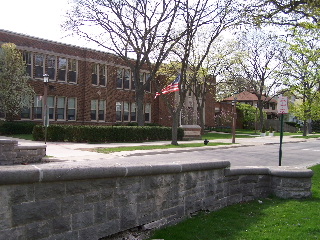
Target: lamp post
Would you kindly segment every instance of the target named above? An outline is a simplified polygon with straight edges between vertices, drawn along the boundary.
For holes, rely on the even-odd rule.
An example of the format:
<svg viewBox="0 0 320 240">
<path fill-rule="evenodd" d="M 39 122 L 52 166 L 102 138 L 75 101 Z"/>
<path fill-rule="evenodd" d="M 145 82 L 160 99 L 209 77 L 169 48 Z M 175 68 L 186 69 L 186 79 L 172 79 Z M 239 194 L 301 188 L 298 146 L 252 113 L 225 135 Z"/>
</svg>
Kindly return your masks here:
<svg viewBox="0 0 320 240">
<path fill-rule="evenodd" d="M 44 86 L 44 106 L 43 117 L 45 129 L 45 143 L 46 145 L 47 137 L 47 128 L 49 124 L 48 119 L 48 111 L 47 100 L 48 84 L 49 80 L 49 76 L 48 74 L 44 74 L 43 76 Z"/>
<path fill-rule="evenodd" d="M 235 139 L 236 125 L 236 120 L 237 116 L 236 109 L 236 104 L 237 98 L 235 94 L 234 99 L 232 102 L 232 143 L 235 143 Z"/>
</svg>

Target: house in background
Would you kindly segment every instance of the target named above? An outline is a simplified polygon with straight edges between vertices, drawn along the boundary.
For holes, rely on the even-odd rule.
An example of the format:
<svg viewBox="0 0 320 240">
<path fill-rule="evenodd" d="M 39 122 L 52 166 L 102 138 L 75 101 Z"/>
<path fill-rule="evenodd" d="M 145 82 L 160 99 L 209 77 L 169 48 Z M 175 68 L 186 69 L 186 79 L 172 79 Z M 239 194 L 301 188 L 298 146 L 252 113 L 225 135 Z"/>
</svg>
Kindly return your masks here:
<svg viewBox="0 0 320 240">
<path fill-rule="evenodd" d="M 245 91 L 240 93 L 233 96 L 227 98 L 220 102 L 223 104 L 224 103 L 229 103 L 229 104 L 236 99 L 236 103 L 241 103 L 248 104 L 252 106 L 257 107 L 258 103 L 258 99 L 257 95 L 253 93 L 248 91 Z M 276 119 L 277 117 L 277 100 L 273 98 L 262 96 L 261 99 L 264 103 L 263 110 L 267 115 L 267 119 Z"/>
<path fill-rule="evenodd" d="M 47 100 L 50 124 L 73 124 L 112 125 L 117 124 L 126 125 L 137 122 L 135 95 L 135 88 L 131 70 L 122 59 L 113 54 L 75 46 L 29 36 L 0 29 L 0 45 L 4 43 L 14 43 L 21 52 L 26 63 L 26 71 L 30 78 L 29 83 L 34 89 L 35 93 L 33 105 L 28 108 L 22 109 L 21 115 L 17 116 L 17 120 L 43 123 L 43 100 L 44 90 L 43 75 L 48 73 L 49 77 Z M 172 119 L 162 97 L 154 98 L 156 90 L 152 84 L 145 89 L 144 108 L 145 123 L 154 123 L 171 127 Z M 205 125 L 213 126 L 214 95 L 209 95 L 205 109 Z M 145 82 L 149 75 L 147 68 L 140 73 L 140 81 Z"/>
</svg>

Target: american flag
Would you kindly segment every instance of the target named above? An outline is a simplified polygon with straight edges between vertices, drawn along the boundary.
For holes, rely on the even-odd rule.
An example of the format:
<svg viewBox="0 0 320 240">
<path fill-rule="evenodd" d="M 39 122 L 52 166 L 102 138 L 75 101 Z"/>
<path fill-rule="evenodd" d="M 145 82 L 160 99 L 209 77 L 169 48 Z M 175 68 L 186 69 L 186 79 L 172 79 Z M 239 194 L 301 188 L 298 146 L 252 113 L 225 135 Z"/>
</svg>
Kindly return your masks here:
<svg viewBox="0 0 320 240">
<path fill-rule="evenodd" d="M 173 82 L 166 87 L 161 90 L 161 93 L 164 94 L 170 93 L 173 92 L 179 91 L 180 75 L 180 73 Z M 156 92 L 155 98 L 161 94 L 158 92 Z"/>
</svg>

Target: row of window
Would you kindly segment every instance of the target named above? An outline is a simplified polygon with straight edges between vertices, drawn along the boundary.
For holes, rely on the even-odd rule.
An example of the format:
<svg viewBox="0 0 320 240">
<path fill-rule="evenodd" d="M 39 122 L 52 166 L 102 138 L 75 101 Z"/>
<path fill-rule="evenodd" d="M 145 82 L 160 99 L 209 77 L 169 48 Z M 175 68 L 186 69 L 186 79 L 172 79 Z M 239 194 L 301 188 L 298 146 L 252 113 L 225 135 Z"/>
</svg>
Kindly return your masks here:
<svg viewBox="0 0 320 240">
<path fill-rule="evenodd" d="M 78 60 L 42 54 L 23 51 L 23 58 L 26 64 L 26 70 L 28 75 L 32 78 L 39 79 L 43 79 L 43 76 L 45 73 L 49 75 L 49 81 L 56 81 L 72 83 L 77 83 L 78 71 Z M 118 68 L 116 78 L 116 85 L 117 89 L 135 90 L 135 86 L 131 70 L 123 68 Z M 95 86 L 106 86 L 108 69 L 107 65 L 103 64 L 93 63 L 92 68 L 91 83 Z M 150 74 L 143 72 L 140 75 L 140 82 L 144 84 L 150 76 Z M 151 92 L 151 87 L 149 83 L 146 87 L 146 92 Z"/>
<path fill-rule="evenodd" d="M 76 113 L 77 99 L 72 97 L 69 98 L 57 96 L 57 97 L 52 96 L 48 96 L 47 98 L 48 116 L 49 120 L 62 120 L 75 121 L 76 119 Z M 42 96 L 35 96 L 34 101 L 33 107 L 31 108 L 26 108 L 22 109 L 21 115 L 21 119 L 43 119 L 43 101 Z"/>
<path fill-rule="evenodd" d="M 48 96 L 47 99 L 48 115 L 48 119 L 53 121 L 58 120 L 76 121 L 77 105 L 77 99 L 73 97 L 69 97 L 69 98 L 57 96 Z M 136 113 L 136 103 L 122 102 L 116 102 L 116 122 L 137 122 Z M 31 119 L 38 120 L 43 119 L 43 101 L 42 96 L 35 96 L 33 106 L 30 108 L 26 108 L 22 109 L 21 115 L 21 119 Z M 106 100 L 99 100 L 91 100 L 91 121 L 105 121 L 106 115 Z M 151 104 L 146 103 L 144 109 L 144 115 L 146 123 L 151 121 Z"/>
<path fill-rule="evenodd" d="M 23 52 L 23 58 L 26 64 L 26 70 L 28 75 L 32 78 L 39 79 L 43 79 L 43 76 L 45 73 L 49 75 L 49 80 L 53 81 L 57 81 L 73 83 L 77 83 L 78 61 L 74 59 L 69 59 L 67 58 L 48 55 L 37 53 L 27 52 Z"/>
<path fill-rule="evenodd" d="M 136 103 L 122 102 L 116 102 L 116 121 L 119 122 L 136 122 L 137 120 L 136 107 Z M 91 100 L 91 120 L 94 121 L 105 121 L 105 111 L 106 101 L 104 100 Z M 146 123 L 151 121 L 151 104 L 147 103 L 144 107 L 144 113 Z"/>
</svg>

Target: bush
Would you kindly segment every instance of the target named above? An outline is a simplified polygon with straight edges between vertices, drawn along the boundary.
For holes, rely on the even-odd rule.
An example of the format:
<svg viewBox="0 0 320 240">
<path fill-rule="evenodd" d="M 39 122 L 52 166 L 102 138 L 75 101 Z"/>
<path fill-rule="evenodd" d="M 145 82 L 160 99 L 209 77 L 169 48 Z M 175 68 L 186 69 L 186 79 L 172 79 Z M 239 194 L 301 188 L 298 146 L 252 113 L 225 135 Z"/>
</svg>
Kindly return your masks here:
<svg viewBox="0 0 320 240">
<path fill-rule="evenodd" d="M 171 140 L 172 132 L 170 127 L 148 126 L 141 127 L 133 126 L 84 126 L 62 125 L 50 125 L 47 129 L 47 141 L 61 141 L 76 142 L 137 142 L 146 141 L 167 140 Z M 43 141 L 45 128 L 41 126 L 36 126 L 33 131 L 33 138 L 36 140 Z M 184 133 L 184 129 L 178 128 L 178 140 L 182 140 Z"/>
<path fill-rule="evenodd" d="M 32 122 L 9 122 L 5 121 L 0 124 L 0 133 L 4 135 L 24 134 L 32 134 L 34 126 L 36 126 L 36 123 Z"/>
</svg>

